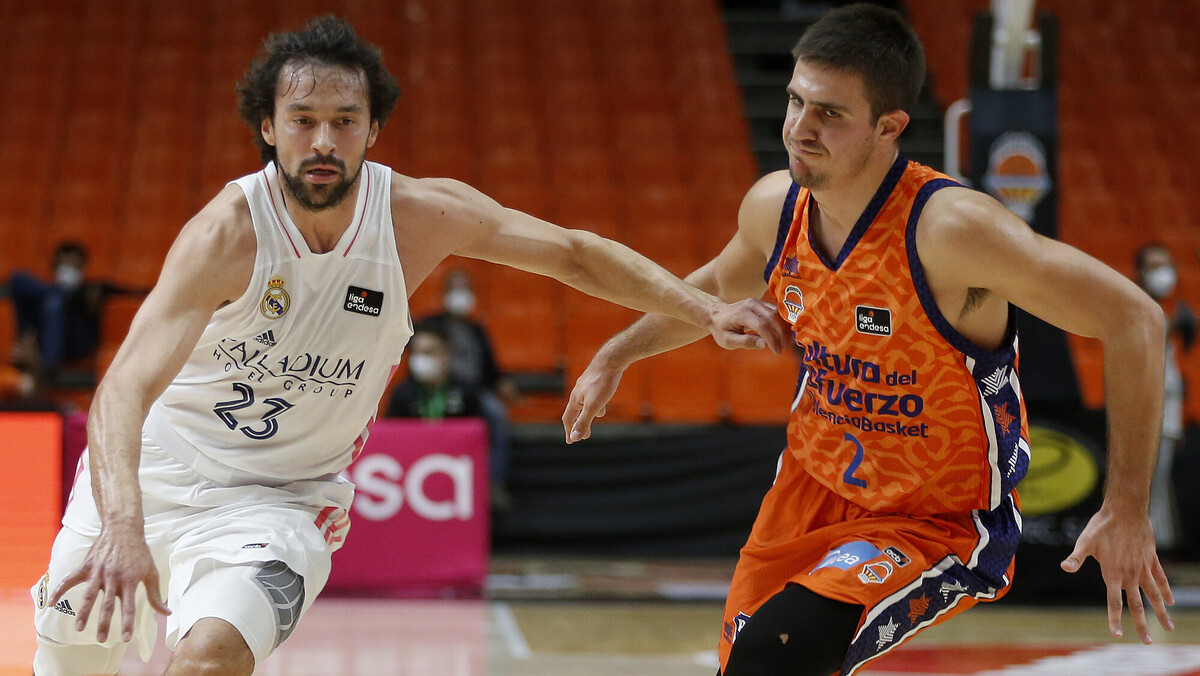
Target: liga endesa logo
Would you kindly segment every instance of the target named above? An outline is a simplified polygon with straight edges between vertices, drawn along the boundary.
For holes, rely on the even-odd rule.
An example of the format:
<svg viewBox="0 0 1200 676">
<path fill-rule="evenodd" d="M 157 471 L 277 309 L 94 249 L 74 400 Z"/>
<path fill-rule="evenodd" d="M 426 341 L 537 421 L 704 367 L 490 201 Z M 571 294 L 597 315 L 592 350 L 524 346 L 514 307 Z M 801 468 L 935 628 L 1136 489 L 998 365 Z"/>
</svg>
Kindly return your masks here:
<svg viewBox="0 0 1200 676">
<path fill-rule="evenodd" d="M 438 453 L 426 455 L 412 463 L 406 470 L 396 458 L 382 452 L 360 457 L 349 470 L 350 479 L 356 484 L 356 494 L 353 504 L 354 511 L 363 518 L 374 521 L 388 520 L 399 514 L 406 504 L 419 516 L 430 521 L 469 520 L 474 516 L 474 485 L 473 480 L 474 462 L 470 456 L 454 456 Z"/>
</svg>

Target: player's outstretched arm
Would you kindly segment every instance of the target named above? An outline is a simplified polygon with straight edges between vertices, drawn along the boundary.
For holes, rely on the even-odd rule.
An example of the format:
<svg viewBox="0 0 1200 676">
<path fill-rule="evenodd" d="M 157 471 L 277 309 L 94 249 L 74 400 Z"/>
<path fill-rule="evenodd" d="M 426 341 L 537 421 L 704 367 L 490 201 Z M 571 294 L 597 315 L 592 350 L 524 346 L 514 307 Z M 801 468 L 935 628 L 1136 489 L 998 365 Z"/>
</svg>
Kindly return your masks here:
<svg viewBox="0 0 1200 676">
<path fill-rule="evenodd" d="M 481 193 L 457 181 L 444 179 L 409 181 L 407 191 L 402 179 L 393 195 L 393 217 L 415 216 L 427 225 L 422 236 L 424 249 L 486 260 L 557 279 L 585 293 L 638 310 L 670 316 L 706 330 L 724 348 L 768 348 L 779 353 L 785 341 L 783 332 L 758 302 L 727 303 L 678 279 L 661 267 L 628 247 L 586 231 L 564 229 L 526 214 L 503 207 Z M 426 255 L 400 241 L 401 259 L 408 267 L 410 259 L 420 266 Z"/>
<path fill-rule="evenodd" d="M 1089 555 L 1098 561 L 1108 590 L 1108 614 L 1111 633 L 1121 636 L 1122 591 L 1142 642 L 1151 642 L 1142 597 L 1144 591 L 1164 629 L 1174 629 L 1165 606 L 1173 604 L 1173 595 L 1156 553 L 1153 530 L 1148 517 L 1149 494 L 1162 420 L 1165 321 L 1160 307 L 1133 283 L 1101 262 L 1065 244 L 1040 236 L 989 196 L 961 189 L 946 189 L 934 194 L 922 215 L 917 246 L 924 264 L 957 286 L 989 289 L 1021 308 L 1062 329 L 1103 341 L 1106 396 L 1110 433 L 1106 486 L 1102 506 L 1083 531 L 1073 552 L 1061 565 L 1068 572 L 1076 572 Z"/>
<path fill-rule="evenodd" d="M 96 392 L 88 423 L 89 453 L 93 492 L 102 522 L 101 531 L 81 567 L 65 578 L 52 594 L 51 605 L 75 585 L 87 584 L 83 602 L 77 609 L 77 630 L 83 630 L 102 591 L 97 640 L 106 641 L 116 603 L 121 603 L 123 641 L 131 640 L 134 623 L 135 596 L 138 584 L 144 584 L 152 607 L 159 613 L 170 614 L 159 593 L 158 574 L 145 541 L 141 494 L 137 476 L 141 449 L 141 428 L 150 406 L 180 370 L 215 310 L 222 304 L 241 296 L 249 282 L 256 248 L 248 210 L 239 188 L 228 187 L 182 230 L 168 254 L 157 284 L 137 312 L 128 334 Z"/>
<path fill-rule="evenodd" d="M 760 298 L 766 289 L 763 272 L 773 250 L 781 208 L 791 181 L 786 172 L 776 172 L 760 179 L 748 192 L 739 210 L 738 227 L 732 239 L 717 257 L 686 277 L 686 281 L 700 289 L 728 301 L 741 298 Z M 633 362 L 692 343 L 704 336 L 703 332 L 681 321 L 661 315 L 647 314 L 606 342 L 576 381 L 562 418 L 567 443 L 572 443 L 590 437 L 592 420 L 604 415 L 606 405 L 615 393 L 623 373 Z M 791 333 L 779 317 L 774 304 L 756 301 L 786 335 Z"/>
</svg>

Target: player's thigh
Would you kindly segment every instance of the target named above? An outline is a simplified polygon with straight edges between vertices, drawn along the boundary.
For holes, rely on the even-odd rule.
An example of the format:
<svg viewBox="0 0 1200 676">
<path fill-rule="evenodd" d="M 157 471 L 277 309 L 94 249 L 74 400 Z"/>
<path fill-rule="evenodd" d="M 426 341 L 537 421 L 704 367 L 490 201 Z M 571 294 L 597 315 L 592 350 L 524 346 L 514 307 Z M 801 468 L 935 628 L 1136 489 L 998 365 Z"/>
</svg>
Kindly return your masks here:
<svg viewBox="0 0 1200 676">
<path fill-rule="evenodd" d="M 97 644 L 89 645 L 60 643 L 39 634 L 37 638 L 37 651 L 34 658 L 33 667 L 33 676 L 94 676 L 102 674 L 117 674 L 127 645 L 120 642 L 110 646 Z"/>
<path fill-rule="evenodd" d="M 93 605 L 93 610 L 83 631 L 75 629 L 78 616 L 88 584 L 84 582 L 68 590 L 55 605 L 49 603 L 50 597 L 61 582 L 82 565 L 95 540 L 64 526 L 57 535 L 52 548 L 50 561 L 46 574 L 32 589 L 35 606 L 34 623 L 38 635 L 48 640 L 47 645 L 101 645 L 109 649 L 125 650 L 119 630 L 110 631 L 108 639 L 102 644 L 97 641 L 97 631 L 101 614 L 98 610 L 103 602 L 103 591 L 98 595 Z M 149 605 L 144 587 L 139 587 L 135 598 L 135 622 L 134 641 L 143 650 L 151 650 L 157 635 L 157 628 L 154 613 Z M 117 603 L 109 628 L 120 628 L 122 621 L 121 604 Z M 165 581 L 165 573 L 159 576 Z"/>
<path fill-rule="evenodd" d="M 840 669 L 864 610 L 863 606 L 826 598 L 800 585 L 792 584 L 770 598 L 747 619 L 738 631 L 723 676 L 826 676 Z"/>
</svg>

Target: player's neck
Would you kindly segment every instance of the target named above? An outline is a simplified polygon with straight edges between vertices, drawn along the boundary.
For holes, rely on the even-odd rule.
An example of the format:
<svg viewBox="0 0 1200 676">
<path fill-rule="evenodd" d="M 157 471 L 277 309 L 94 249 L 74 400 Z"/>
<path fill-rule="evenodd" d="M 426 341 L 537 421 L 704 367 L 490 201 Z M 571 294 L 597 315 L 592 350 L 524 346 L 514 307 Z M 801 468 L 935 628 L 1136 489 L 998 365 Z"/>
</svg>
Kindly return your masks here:
<svg viewBox="0 0 1200 676">
<path fill-rule="evenodd" d="M 284 190 L 284 203 L 290 217 L 304 238 L 311 252 L 317 254 L 327 253 L 333 249 L 351 223 L 356 212 L 358 189 L 357 180 L 342 201 L 332 208 L 316 211 L 305 208 L 286 190 Z"/>
<path fill-rule="evenodd" d="M 899 153 L 898 148 L 892 147 L 874 153 L 863 169 L 846 181 L 811 191 L 819 212 L 819 219 L 823 230 L 830 234 L 839 233 L 843 238 L 849 234 L 875 195 L 894 163 Z"/>
</svg>

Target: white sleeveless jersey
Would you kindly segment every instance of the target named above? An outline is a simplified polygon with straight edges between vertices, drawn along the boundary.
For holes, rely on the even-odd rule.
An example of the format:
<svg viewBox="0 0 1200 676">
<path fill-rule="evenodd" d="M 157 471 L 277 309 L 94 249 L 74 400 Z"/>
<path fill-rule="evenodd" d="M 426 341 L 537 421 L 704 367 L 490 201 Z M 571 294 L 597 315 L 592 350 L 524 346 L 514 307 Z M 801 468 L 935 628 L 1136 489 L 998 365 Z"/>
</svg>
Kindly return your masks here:
<svg viewBox="0 0 1200 676">
<path fill-rule="evenodd" d="M 299 480 L 329 478 L 347 467 L 363 447 L 381 397 L 413 329 L 393 230 L 390 203 L 391 170 L 381 164 L 363 163 L 354 219 L 332 251 L 320 255 L 312 253 L 285 208 L 281 184 L 274 162 L 257 173 L 235 180 L 247 198 L 257 239 L 257 250 L 252 278 L 244 296 L 216 311 L 184 367 L 151 409 L 143 431 L 175 457 L 210 479 L 233 484 L 255 483 L 278 484 Z"/>
</svg>

